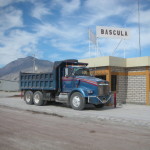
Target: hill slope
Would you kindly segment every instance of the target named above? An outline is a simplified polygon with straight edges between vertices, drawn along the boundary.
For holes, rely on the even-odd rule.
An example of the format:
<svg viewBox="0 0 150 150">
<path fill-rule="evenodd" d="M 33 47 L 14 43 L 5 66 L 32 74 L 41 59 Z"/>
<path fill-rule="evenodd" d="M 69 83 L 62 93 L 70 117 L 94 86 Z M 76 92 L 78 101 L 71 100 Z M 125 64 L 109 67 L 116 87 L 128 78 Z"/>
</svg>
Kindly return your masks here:
<svg viewBox="0 0 150 150">
<path fill-rule="evenodd" d="M 0 68 L 0 79 L 15 81 L 18 81 L 19 79 L 19 74 L 20 70 L 22 72 L 33 72 L 33 67 L 34 57 L 29 56 L 25 58 L 20 58 L 16 60 L 11 62 L 2 68 Z M 35 58 L 35 65 L 37 69 L 36 68 L 36 72 L 48 72 L 52 71 L 53 66 L 53 62 L 48 61 L 46 60 L 42 60 Z"/>
</svg>

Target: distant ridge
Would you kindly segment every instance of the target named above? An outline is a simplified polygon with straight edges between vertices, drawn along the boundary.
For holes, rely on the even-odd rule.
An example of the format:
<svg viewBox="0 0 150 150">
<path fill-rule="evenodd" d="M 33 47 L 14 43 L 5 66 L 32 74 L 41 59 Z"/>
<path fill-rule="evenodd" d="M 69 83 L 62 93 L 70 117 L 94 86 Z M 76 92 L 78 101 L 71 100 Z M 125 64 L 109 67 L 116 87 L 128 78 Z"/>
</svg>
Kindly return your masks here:
<svg viewBox="0 0 150 150">
<path fill-rule="evenodd" d="M 30 56 L 24 58 L 20 58 L 16 60 L 11 62 L 2 68 L 0 68 L 0 79 L 15 81 L 18 81 L 19 79 L 19 75 L 20 71 L 23 72 L 33 72 L 33 63 L 34 57 Z M 51 72 L 53 67 L 53 62 L 45 60 L 42 60 L 35 58 L 35 65 L 37 69 L 36 72 Z"/>
</svg>

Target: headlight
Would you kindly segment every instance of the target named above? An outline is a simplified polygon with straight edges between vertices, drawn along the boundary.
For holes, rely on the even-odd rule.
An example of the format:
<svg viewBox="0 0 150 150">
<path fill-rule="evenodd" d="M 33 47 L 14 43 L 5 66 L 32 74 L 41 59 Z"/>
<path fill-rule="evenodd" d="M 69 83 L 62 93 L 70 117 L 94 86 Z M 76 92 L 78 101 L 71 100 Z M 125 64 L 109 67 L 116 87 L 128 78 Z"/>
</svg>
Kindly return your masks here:
<svg viewBox="0 0 150 150">
<path fill-rule="evenodd" d="M 87 90 L 88 94 L 93 94 L 95 92 L 92 90 Z"/>
</svg>

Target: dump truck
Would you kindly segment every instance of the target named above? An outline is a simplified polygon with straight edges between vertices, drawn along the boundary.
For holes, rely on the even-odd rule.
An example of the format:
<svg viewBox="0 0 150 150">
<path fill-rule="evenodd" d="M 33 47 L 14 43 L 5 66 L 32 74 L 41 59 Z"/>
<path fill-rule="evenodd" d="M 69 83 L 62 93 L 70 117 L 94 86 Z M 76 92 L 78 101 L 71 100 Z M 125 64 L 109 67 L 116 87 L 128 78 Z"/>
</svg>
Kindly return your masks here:
<svg viewBox="0 0 150 150">
<path fill-rule="evenodd" d="M 71 59 L 73 60 L 68 60 L 58 61 L 54 62 L 53 68 L 53 72 L 39 73 L 30 73 L 20 72 L 20 88 L 23 93 L 25 102 L 28 104 L 32 104 L 36 105 L 41 106 L 45 104 L 49 101 L 53 101 L 62 103 L 66 103 L 69 106 L 76 110 L 82 110 L 84 109 L 86 104 L 92 104 L 96 107 L 100 108 L 104 106 L 105 104 L 109 104 L 111 101 L 111 95 L 109 83 L 110 82 L 97 78 L 90 74 L 90 71 L 88 67 L 87 69 L 87 63 L 78 62 L 78 60 Z"/>
</svg>

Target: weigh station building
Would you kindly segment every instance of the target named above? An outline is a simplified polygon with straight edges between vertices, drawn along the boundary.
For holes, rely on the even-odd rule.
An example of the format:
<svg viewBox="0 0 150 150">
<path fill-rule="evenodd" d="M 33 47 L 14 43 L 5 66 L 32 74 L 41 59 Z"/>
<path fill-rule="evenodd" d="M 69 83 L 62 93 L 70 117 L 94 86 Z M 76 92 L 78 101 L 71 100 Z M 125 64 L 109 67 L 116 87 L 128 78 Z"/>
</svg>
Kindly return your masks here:
<svg viewBox="0 0 150 150">
<path fill-rule="evenodd" d="M 112 93 L 116 92 L 117 100 L 118 103 L 128 103 L 139 104 L 150 105 L 150 56 L 133 58 L 123 58 L 108 56 L 104 57 L 100 57 L 78 60 L 81 62 L 89 63 L 88 67 L 91 68 L 92 72 L 96 77 L 104 79 L 110 82 L 110 86 Z"/>
</svg>

